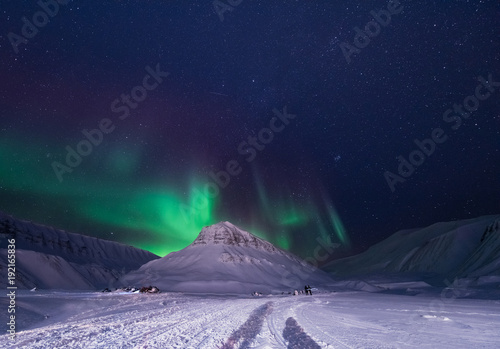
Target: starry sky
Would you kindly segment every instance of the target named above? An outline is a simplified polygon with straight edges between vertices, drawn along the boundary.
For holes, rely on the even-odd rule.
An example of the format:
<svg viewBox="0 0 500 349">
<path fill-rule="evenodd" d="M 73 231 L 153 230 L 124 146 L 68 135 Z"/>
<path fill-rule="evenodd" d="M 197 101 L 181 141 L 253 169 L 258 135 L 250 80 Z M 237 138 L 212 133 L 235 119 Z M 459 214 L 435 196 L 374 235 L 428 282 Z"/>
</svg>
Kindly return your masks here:
<svg viewBox="0 0 500 349">
<path fill-rule="evenodd" d="M 329 259 L 355 254 L 401 229 L 428 225 L 437 222 L 499 213 L 500 207 L 500 4 L 497 0 L 411 1 L 389 2 L 223 0 L 219 1 L 130 1 L 34 1 L 4 0 L 0 7 L 0 210 L 13 216 L 75 232 L 121 242 L 163 255 L 191 244 L 203 226 L 227 220 L 303 257 L 312 257 L 316 247 L 327 241 L 337 244 Z"/>
</svg>

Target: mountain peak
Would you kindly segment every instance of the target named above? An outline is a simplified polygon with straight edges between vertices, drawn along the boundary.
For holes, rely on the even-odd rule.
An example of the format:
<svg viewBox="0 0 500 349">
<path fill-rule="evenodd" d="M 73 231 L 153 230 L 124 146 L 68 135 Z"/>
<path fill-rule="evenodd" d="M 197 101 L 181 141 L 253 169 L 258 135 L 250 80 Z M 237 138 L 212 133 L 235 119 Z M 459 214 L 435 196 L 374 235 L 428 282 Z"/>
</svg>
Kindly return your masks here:
<svg viewBox="0 0 500 349">
<path fill-rule="evenodd" d="M 214 224 L 210 226 L 204 227 L 198 236 L 190 246 L 203 245 L 215 245 L 220 244 L 234 246 L 253 247 L 251 248 L 262 249 L 270 252 L 279 251 L 276 247 L 270 243 L 257 237 L 250 233 L 241 229 L 228 221 L 227 221 Z"/>
<path fill-rule="evenodd" d="M 180 292 L 237 293 L 247 293 L 261 290 L 261 292 L 282 291 L 300 287 L 306 283 L 317 284 L 326 284 L 332 281 L 330 277 L 325 273 L 309 265 L 291 253 L 284 251 L 240 228 L 229 222 L 221 222 L 203 228 L 193 243 L 180 251 L 173 252 L 164 257 L 146 264 L 122 277 L 119 282 L 122 285 L 151 284 L 159 287 L 164 290 Z"/>
</svg>

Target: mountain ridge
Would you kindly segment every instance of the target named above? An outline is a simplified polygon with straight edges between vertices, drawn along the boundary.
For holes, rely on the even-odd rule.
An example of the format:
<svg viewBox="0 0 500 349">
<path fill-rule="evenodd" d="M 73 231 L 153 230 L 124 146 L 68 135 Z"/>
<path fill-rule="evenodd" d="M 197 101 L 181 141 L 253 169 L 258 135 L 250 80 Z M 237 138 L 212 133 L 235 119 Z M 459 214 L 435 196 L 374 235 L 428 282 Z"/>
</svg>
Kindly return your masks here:
<svg viewBox="0 0 500 349">
<path fill-rule="evenodd" d="M 472 277 L 476 278 L 500 275 L 500 215 L 488 215 L 460 221 L 442 222 L 436 223 L 424 228 L 400 230 L 386 239 L 372 246 L 364 252 L 357 255 L 333 261 L 325 265 L 322 269 L 335 275 L 358 275 L 376 273 L 432 273 L 450 279 Z"/>
<path fill-rule="evenodd" d="M 107 286 L 126 272 L 139 268 L 143 264 L 159 257 L 150 252 L 120 243 L 65 231 L 19 219 L 0 211 L 0 250 L 4 251 L 7 246 L 7 237 L 14 236 L 16 241 L 16 274 L 18 286 L 26 288 L 37 287 L 41 288 L 80 289 L 93 289 Z M 0 257 L 0 268 L 6 268 L 7 262 L 7 253 L 1 252 Z M 7 281 L 0 279 L 0 284 Z"/>
</svg>

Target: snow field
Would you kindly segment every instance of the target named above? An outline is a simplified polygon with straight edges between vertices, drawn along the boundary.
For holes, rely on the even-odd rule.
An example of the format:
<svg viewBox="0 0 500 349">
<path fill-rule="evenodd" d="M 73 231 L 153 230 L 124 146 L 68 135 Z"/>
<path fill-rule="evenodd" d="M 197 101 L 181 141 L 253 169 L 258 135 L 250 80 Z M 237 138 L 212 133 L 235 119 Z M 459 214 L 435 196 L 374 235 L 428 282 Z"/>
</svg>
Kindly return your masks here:
<svg viewBox="0 0 500 349">
<path fill-rule="evenodd" d="M 6 334 L 0 337 L 0 348 L 231 348 L 286 348 L 292 343 L 301 343 L 306 348 L 496 348 L 500 342 L 500 301 L 492 300 L 457 299 L 440 307 L 433 306 L 436 296 L 409 296 L 355 292 L 316 293 L 312 296 L 268 296 L 260 297 L 225 295 L 203 295 L 172 293 L 151 294 L 89 293 L 66 293 L 42 291 L 20 293 L 18 310 L 18 335 L 16 343 L 8 342 Z"/>
</svg>

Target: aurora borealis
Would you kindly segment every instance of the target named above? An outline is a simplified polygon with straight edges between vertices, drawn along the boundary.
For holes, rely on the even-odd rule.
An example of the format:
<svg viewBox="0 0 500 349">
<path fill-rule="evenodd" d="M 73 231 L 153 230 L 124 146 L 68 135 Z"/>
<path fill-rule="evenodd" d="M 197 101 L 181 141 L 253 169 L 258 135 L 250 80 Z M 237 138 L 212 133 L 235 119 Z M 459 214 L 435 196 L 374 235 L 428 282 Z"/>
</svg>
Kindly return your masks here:
<svg viewBox="0 0 500 349">
<path fill-rule="evenodd" d="M 464 119 L 460 129 L 447 132 L 448 138 L 394 193 L 389 190 L 383 173 L 398 168 L 398 156 L 406 157 L 415 148 L 414 139 L 423 140 L 436 127 L 451 129 L 441 118 L 443 112 L 472 93 L 478 82 L 477 77 L 491 75 L 493 81 L 500 81 L 498 15 L 500 8 L 497 1 L 439 3 L 401 2 L 404 9 L 347 64 L 339 44 L 352 41 L 358 27 L 362 27 L 371 19 L 370 11 L 387 7 L 387 2 L 348 5 L 323 1 L 294 2 L 276 1 L 244 1 L 220 18 L 209 1 L 141 1 L 126 0 L 101 2 L 68 1 L 15 53 L 7 33 L 22 34 L 23 16 L 30 20 L 42 7 L 35 1 L 6 1 L 0 13 L 0 210 L 20 218 L 79 233 L 118 241 L 148 250 L 162 256 L 191 244 L 203 226 L 226 220 L 303 257 L 310 257 L 319 237 L 341 244 L 332 258 L 359 252 L 398 230 L 443 221 L 497 213 L 500 208 L 499 154 L 500 118 L 500 87 L 496 87 L 475 113 Z M 55 161 L 66 167 L 67 146 L 76 151 L 81 141 L 88 142 L 78 148 L 86 154 L 58 179 L 53 166 Z M 103 126 L 108 132 L 91 139 L 84 135 Z"/>
</svg>

